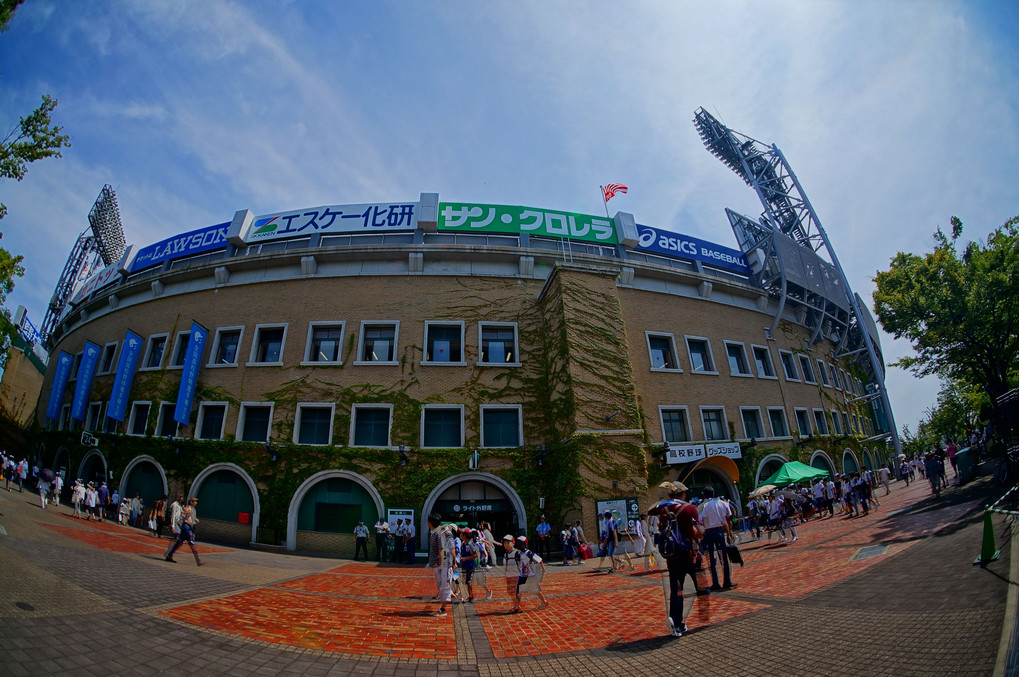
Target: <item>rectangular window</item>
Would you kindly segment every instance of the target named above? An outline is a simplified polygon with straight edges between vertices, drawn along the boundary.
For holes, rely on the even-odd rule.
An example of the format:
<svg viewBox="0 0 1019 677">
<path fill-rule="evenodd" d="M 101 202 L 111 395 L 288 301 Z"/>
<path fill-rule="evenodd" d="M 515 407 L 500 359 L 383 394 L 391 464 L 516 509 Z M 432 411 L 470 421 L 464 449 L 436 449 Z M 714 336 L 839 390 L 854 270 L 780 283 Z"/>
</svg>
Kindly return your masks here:
<svg viewBox="0 0 1019 677">
<path fill-rule="evenodd" d="M 184 364 L 190 337 L 190 331 L 178 332 L 172 355 L 169 367 L 173 368 L 182 368 Z"/>
<path fill-rule="evenodd" d="M 93 402 L 88 405 L 85 422 L 85 430 L 92 431 L 97 431 L 101 423 L 100 417 L 102 409 L 102 402 Z"/>
<path fill-rule="evenodd" d="M 729 438 L 725 417 L 724 408 L 701 408 L 701 413 L 705 439 L 708 441 L 717 441 L 730 439 Z"/>
<path fill-rule="evenodd" d="M 161 402 L 159 410 L 156 433 L 158 437 L 168 437 L 177 435 L 178 425 L 174 418 L 176 403 Z"/>
<path fill-rule="evenodd" d="M 829 433 L 827 421 L 824 410 L 820 409 L 814 409 L 813 412 L 815 427 L 818 435 L 828 435 Z"/>
<path fill-rule="evenodd" d="M 351 445 L 365 447 L 390 447 L 390 425 L 392 405 L 375 406 L 363 405 L 353 405 Z"/>
<path fill-rule="evenodd" d="M 345 323 L 341 322 L 333 323 L 313 323 L 309 323 L 308 340 L 304 363 L 327 364 L 342 364 L 341 353 Z"/>
<path fill-rule="evenodd" d="M 645 332 L 649 350 L 651 365 L 651 369 L 665 371 L 681 371 L 676 355 L 674 339 L 673 334 L 660 334 Z"/>
<path fill-rule="evenodd" d="M 425 350 L 424 363 L 435 364 L 435 363 L 446 364 L 464 365 L 463 343 L 464 323 L 436 323 L 425 321 Z"/>
<path fill-rule="evenodd" d="M 789 436 L 785 411 L 783 408 L 768 408 L 768 414 L 772 432 L 772 436 L 777 438 Z"/>
<path fill-rule="evenodd" d="M 334 405 L 330 404 L 307 403 L 297 405 L 297 417 L 295 425 L 296 431 L 296 443 L 310 445 L 331 445 L 332 425 L 334 414 Z"/>
<path fill-rule="evenodd" d="M 195 428 L 196 438 L 204 440 L 219 440 L 223 438 L 224 429 L 227 407 L 227 402 L 202 402 L 199 406 L 198 416 Z"/>
<path fill-rule="evenodd" d="M 239 441 L 259 442 L 263 443 L 269 440 L 273 410 L 273 405 L 269 403 L 242 403 L 240 408 L 237 437 Z"/>
<path fill-rule="evenodd" d="M 150 407 L 150 402 L 145 402 L 139 401 L 132 403 L 127 430 L 127 435 L 142 436 L 147 435 L 147 424 Z"/>
<path fill-rule="evenodd" d="M 691 369 L 692 373 L 716 373 L 709 343 L 706 338 L 694 337 L 686 337 L 687 345 L 690 359 Z"/>
<path fill-rule="evenodd" d="M 74 381 L 77 379 L 81 364 L 83 356 L 83 352 L 79 352 L 74 356 L 70 373 L 69 381 Z"/>
<path fill-rule="evenodd" d="M 399 323 L 374 323 L 362 322 L 360 343 L 357 363 L 373 363 L 396 364 L 396 344 L 398 337 Z"/>
<path fill-rule="evenodd" d="M 822 384 L 826 387 L 830 387 L 830 384 L 827 371 L 825 364 L 822 360 L 819 359 L 816 361 L 818 374 L 820 378 Z"/>
<path fill-rule="evenodd" d="M 809 357 L 802 355 L 798 355 L 799 361 L 803 378 L 806 383 L 815 384 L 817 383 Z"/>
<path fill-rule="evenodd" d="M 521 445 L 522 433 L 521 406 L 517 405 L 512 406 L 481 406 L 481 446 L 488 448 L 499 448 L 516 447 Z"/>
<path fill-rule="evenodd" d="M 120 422 L 113 418 L 107 416 L 103 418 L 103 432 L 109 434 L 113 434 L 117 433 L 118 426 L 120 425 Z M 107 413 L 109 410 L 109 403 L 107 403 Z"/>
<path fill-rule="evenodd" d="M 838 372 L 835 366 L 829 363 L 831 378 L 834 388 L 841 390 L 841 384 L 840 384 Z"/>
<path fill-rule="evenodd" d="M 852 388 L 847 372 L 841 369 L 841 376 L 843 384 L 843 390 L 848 393 L 852 393 Z"/>
<path fill-rule="evenodd" d="M 282 365 L 287 325 L 256 325 L 251 350 L 249 365 Z"/>
<path fill-rule="evenodd" d="M 757 371 L 758 378 L 776 378 L 771 357 L 768 348 L 761 346 L 752 346 L 752 350 Z"/>
<path fill-rule="evenodd" d="M 741 408 L 740 410 L 743 426 L 745 439 L 761 439 L 765 437 L 761 418 L 760 410 L 757 406 L 752 408 Z"/>
<path fill-rule="evenodd" d="M 667 408 L 659 407 L 663 430 L 663 438 L 670 443 L 683 443 L 691 440 L 687 418 L 687 411 L 685 407 L 677 408 Z"/>
<path fill-rule="evenodd" d="M 71 404 L 66 404 L 62 406 L 58 430 L 71 430 Z"/>
<path fill-rule="evenodd" d="M 805 438 L 813 434 L 809 417 L 807 410 L 796 408 L 794 412 L 800 438 Z"/>
<path fill-rule="evenodd" d="M 238 353 L 244 327 L 228 327 L 217 329 L 212 348 L 210 366 L 236 366 L 238 362 Z"/>
<path fill-rule="evenodd" d="M 165 351 L 167 340 L 167 334 L 150 336 L 142 363 L 141 370 L 152 369 L 159 369 L 162 365 L 163 356 Z"/>
<path fill-rule="evenodd" d="M 842 435 L 841 423 L 838 411 L 833 410 L 831 411 L 832 427 L 833 433 L 838 436 Z"/>
<path fill-rule="evenodd" d="M 849 415 L 845 412 L 842 412 L 842 417 L 844 425 L 845 434 L 850 436 L 851 432 L 851 428 Z"/>
<path fill-rule="evenodd" d="M 462 406 L 425 405 L 422 410 L 421 447 L 450 448 L 459 448 L 464 446 L 463 429 L 464 410 Z"/>
<path fill-rule="evenodd" d="M 114 371 L 115 367 L 114 359 L 118 343 L 114 342 L 105 345 L 103 349 L 99 364 L 98 374 L 108 374 Z"/>
<path fill-rule="evenodd" d="M 780 350 L 779 353 L 782 366 L 785 378 L 788 381 L 800 381 L 800 380 L 792 353 L 788 351 Z"/>
<path fill-rule="evenodd" d="M 741 343 L 729 342 L 725 342 L 726 353 L 728 360 L 731 376 L 752 376 L 748 364 L 744 345 Z"/>
<path fill-rule="evenodd" d="M 508 324 L 501 324 L 481 322 L 479 328 L 480 359 L 478 364 L 508 366 L 520 366 L 517 341 L 517 327 L 516 323 Z"/>
</svg>

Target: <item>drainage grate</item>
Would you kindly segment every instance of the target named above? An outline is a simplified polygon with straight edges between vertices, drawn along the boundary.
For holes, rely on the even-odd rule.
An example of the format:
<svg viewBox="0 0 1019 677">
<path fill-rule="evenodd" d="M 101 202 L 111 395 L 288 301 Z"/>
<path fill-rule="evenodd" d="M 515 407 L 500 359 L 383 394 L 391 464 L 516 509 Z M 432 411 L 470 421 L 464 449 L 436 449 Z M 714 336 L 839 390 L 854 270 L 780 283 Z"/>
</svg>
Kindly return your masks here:
<svg viewBox="0 0 1019 677">
<path fill-rule="evenodd" d="M 36 609 L 31 604 L 24 602 L 19 601 L 14 604 L 19 608 L 28 611 L 33 611 Z"/>
<path fill-rule="evenodd" d="M 849 561 L 864 559 L 885 554 L 889 547 L 886 545 L 874 545 L 872 546 L 867 546 L 859 549 Z"/>
</svg>

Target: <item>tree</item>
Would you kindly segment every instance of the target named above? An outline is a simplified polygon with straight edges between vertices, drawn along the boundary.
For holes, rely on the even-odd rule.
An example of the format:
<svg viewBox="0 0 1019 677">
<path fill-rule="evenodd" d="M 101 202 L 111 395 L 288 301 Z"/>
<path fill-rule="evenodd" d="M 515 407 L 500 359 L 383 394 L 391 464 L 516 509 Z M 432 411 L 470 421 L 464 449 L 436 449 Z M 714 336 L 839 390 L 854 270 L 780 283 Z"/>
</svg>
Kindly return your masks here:
<svg viewBox="0 0 1019 677">
<path fill-rule="evenodd" d="M 916 354 L 894 363 L 922 376 L 936 374 L 956 383 L 984 391 L 994 408 L 995 399 L 1016 384 L 1019 364 L 1019 222 L 1017 215 L 989 235 L 985 244 L 970 241 L 960 255 L 956 245 L 964 226 L 958 218 L 951 217 L 952 233 L 950 238 L 939 229 L 934 234 L 934 251 L 921 256 L 899 252 L 893 259 L 889 270 L 876 273 L 875 311 L 884 329 L 897 338 L 908 338 Z"/>
</svg>

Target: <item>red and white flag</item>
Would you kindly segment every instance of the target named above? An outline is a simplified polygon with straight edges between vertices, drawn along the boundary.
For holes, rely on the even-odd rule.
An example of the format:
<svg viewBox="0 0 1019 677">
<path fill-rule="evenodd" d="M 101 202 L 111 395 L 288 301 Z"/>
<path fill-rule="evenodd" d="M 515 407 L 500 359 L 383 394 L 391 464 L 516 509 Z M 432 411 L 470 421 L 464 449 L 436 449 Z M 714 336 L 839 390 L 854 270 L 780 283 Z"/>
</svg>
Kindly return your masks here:
<svg viewBox="0 0 1019 677">
<path fill-rule="evenodd" d="M 619 183 L 611 183 L 602 187 L 603 194 L 603 198 L 606 203 L 618 193 L 626 194 L 628 190 L 627 186 Z"/>
</svg>

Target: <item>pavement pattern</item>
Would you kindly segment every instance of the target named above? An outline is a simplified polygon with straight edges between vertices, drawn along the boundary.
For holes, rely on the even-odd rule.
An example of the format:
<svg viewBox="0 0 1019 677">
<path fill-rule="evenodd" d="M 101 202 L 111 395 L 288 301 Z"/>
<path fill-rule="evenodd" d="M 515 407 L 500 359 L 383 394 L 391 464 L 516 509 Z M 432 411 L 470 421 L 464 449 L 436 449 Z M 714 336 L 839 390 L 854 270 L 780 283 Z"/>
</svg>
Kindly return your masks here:
<svg viewBox="0 0 1019 677">
<path fill-rule="evenodd" d="M 689 632 L 679 639 L 667 636 L 662 577 L 641 558 L 631 572 L 607 574 L 592 561 L 577 567 L 548 563 L 542 587 L 550 607 L 539 611 L 537 597 L 524 596 L 524 613 L 514 614 L 501 566 L 484 573 L 491 601 L 476 578 L 474 604 L 453 604 L 447 617 L 430 616 L 437 606 L 431 569 L 256 551 L 198 542 L 205 565 L 199 568 L 186 548 L 177 552 L 177 565 L 161 558 L 168 543 L 135 528 L 73 519 L 66 505 L 41 511 L 36 495 L 0 492 L 0 664 L 7 675 L 76 673 L 82 675 L 181 673 L 214 675 L 307 674 L 447 675 L 596 674 L 675 671 L 733 675 L 883 675 L 991 675 L 1005 623 L 1006 592 L 1012 584 L 1008 548 L 1002 546 L 1002 558 L 985 568 L 972 566 L 983 534 L 983 508 L 996 490 L 987 477 L 932 497 L 926 482 L 894 483 L 890 496 L 877 491 L 881 506 L 864 517 L 815 519 L 799 526 L 797 542 L 778 543 L 778 535 L 741 544 L 745 566 L 733 570 L 737 589 L 704 596 L 685 590 Z M 999 541 L 1005 518 L 994 519 Z"/>
</svg>

